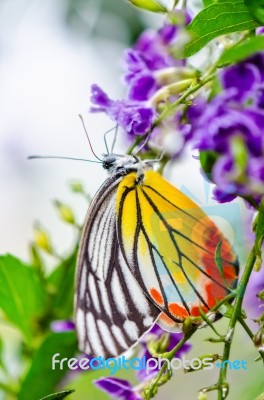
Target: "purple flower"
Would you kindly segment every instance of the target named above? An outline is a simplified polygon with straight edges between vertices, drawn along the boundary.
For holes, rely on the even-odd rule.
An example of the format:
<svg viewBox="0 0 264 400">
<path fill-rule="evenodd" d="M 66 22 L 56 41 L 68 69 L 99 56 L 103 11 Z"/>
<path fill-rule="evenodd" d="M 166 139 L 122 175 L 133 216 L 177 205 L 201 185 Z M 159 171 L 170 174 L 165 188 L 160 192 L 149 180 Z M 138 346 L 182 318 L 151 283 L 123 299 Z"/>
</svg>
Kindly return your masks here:
<svg viewBox="0 0 264 400">
<path fill-rule="evenodd" d="M 248 314 L 248 317 L 252 319 L 258 318 L 264 311 L 264 302 L 257 296 L 260 292 L 264 290 L 264 268 L 262 267 L 259 272 L 254 271 L 252 272 L 246 292 L 245 297 L 245 307 Z"/>
<path fill-rule="evenodd" d="M 170 67 L 177 67 L 185 65 L 185 60 L 176 60 L 171 54 L 170 47 L 176 44 L 182 31 L 181 26 L 167 23 L 157 32 L 149 30 L 143 32 L 138 39 L 133 49 L 129 49 L 125 52 L 124 59 L 125 67 L 126 71 L 125 76 L 125 82 L 128 83 L 129 87 L 128 97 L 132 100 L 146 100 L 150 98 L 156 90 L 160 89 L 160 83 L 158 78 L 157 71 L 165 70 Z M 190 20 L 189 16 L 178 12 L 178 17 L 181 17 L 183 25 Z"/>
<path fill-rule="evenodd" d="M 101 378 L 93 382 L 99 387 L 97 388 L 99 388 L 107 393 L 111 396 L 116 399 L 131 400 L 140 400 L 142 399 L 128 381 L 122 379 L 109 377 L 105 377 L 107 378 Z"/>
<path fill-rule="evenodd" d="M 56 320 L 51 323 L 50 328 L 52 331 L 57 333 L 62 332 L 71 331 L 75 330 L 75 325 L 72 321 L 68 320 Z"/>
<path fill-rule="evenodd" d="M 157 83 L 155 79 L 152 75 L 148 74 L 139 74 L 133 79 L 129 89 L 129 91 L 128 95 L 129 99 L 138 101 L 142 101 L 146 100 L 151 97 L 152 93 L 153 95 L 158 88 L 158 87 Z"/>
<path fill-rule="evenodd" d="M 256 94 L 254 98 L 254 102 L 255 106 L 260 108 L 263 109 L 264 109 L 264 84 L 260 85 L 259 85 L 256 91 Z"/>
<path fill-rule="evenodd" d="M 187 138 L 192 140 L 194 147 L 202 151 L 213 151 L 216 155 L 214 163 L 211 167 L 210 177 L 216 185 L 214 196 L 220 202 L 230 201 L 238 195 L 244 197 L 252 196 L 258 204 L 264 194 L 264 90 L 264 78 L 262 70 L 264 65 L 263 54 L 257 54 L 244 62 L 228 68 L 221 76 L 222 84 L 225 89 L 223 93 L 219 94 L 208 104 L 201 98 L 188 111 L 188 117 L 191 127 Z"/>
<path fill-rule="evenodd" d="M 263 26 L 256 29 L 256 34 L 259 35 L 263 35 L 264 33 L 264 27 Z"/>
<path fill-rule="evenodd" d="M 163 334 L 169 332 L 166 332 L 156 324 L 155 324 L 144 338 L 144 341 L 141 341 L 142 350 L 139 356 L 140 358 L 145 356 L 147 360 L 154 357 L 149 353 L 147 346 L 147 342 L 151 336 L 156 340 L 160 339 Z M 182 333 L 169 333 L 169 344 L 167 348 L 167 352 L 168 351 L 172 350 L 180 341 L 183 337 Z M 158 366 L 156 368 L 151 370 L 151 373 L 146 374 L 146 370 L 141 370 L 137 371 L 137 375 L 140 380 L 148 380 L 155 375 L 158 371 Z M 190 350 L 191 346 L 189 343 L 185 343 L 177 352 L 174 357 L 179 358 L 184 354 Z"/>
<path fill-rule="evenodd" d="M 128 100 L 111 100 L 107 95 L 98 85 L 94 84 L 91 89 L 92 89 L 92 93 L 91 100 L 96 107 L 92 107 L 91 110 L 93 112 L 104 112 L 112 119 L 116 121 L 118 125 L 122 126 L 128 134 L 133 135 L 141 135 L 147 132 L 151 127 L 152 123 L 154 119 L 154 113 L 153 109 L 144 105 L 144 103 L 136 102 Z"/>
<path fill-rule="evenodd" d="M 224 69 L 220 76 L 220 78 L 223 88 L 226 89 L 234 88 L 238 91 L 235 97 L 237 101 L 241 102 L 250 99 L 254 100 L 255 96 L 258 86 L 264 83 L 264 53 L 258 53 L 244 61 L 237 64 Z"/>
</svg>

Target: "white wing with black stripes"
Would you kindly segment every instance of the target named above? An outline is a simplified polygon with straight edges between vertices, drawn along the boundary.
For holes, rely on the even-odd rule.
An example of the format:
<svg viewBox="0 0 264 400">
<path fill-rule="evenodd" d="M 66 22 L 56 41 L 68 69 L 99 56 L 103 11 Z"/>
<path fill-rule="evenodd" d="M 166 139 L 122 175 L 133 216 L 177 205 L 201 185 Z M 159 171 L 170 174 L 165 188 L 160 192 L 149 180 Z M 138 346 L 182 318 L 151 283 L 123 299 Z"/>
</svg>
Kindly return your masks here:
<svg viewBox="0 0 264 400">
<path fill-rule="evenodd" d="M 116 176 L 106 180 L 93 199 L 86 218 L 79 251 L 77 277 L 77 285 L 75 295 L 75 310 L 76 326 L 79 345 L 79 349 L 87 354 L 94 356 L 114 357 L 119 355 L 138 342 L 139 338 L 149 329 L 160 314 L 160 310 L 148 300 L 124 260 L 118 242 L 116 227 L 116 195 L 117 187 L 121 179 Z"/>
</svg>

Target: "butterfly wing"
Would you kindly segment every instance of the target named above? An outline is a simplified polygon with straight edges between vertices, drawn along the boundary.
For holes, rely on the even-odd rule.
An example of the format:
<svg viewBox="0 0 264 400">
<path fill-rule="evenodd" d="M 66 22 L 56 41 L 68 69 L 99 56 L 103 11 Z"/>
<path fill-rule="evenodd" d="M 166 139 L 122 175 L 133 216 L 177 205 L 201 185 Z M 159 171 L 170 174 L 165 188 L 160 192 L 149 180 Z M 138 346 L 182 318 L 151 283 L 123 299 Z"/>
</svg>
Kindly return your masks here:
<svg viewBox="0 0 264 400">
<path fill-rule="evenodd" d="M 118 243 L 116 229 L 116 192 L 121 179 L 115 177 L 108 179 L 98 191 L 89 208 L 85 223 L 79 252 L 75 304 L 76 326 L 80 351 L 95 356 L 114 357 L 122 353 L 136 343 L 139 339 L 153 324 L 161 311 L 147 299 L 124 260 Z"/>
<path fill-rule="evenodd" d="M 231 291 L 236 286 L 238 271 L 238 265 L 236 257 L 229 243 L 210 219 L 194 202 L 174 187 L 157 173 L 153 171 L 146 171 L 142 184 L 137 184 L 137 177 L 135 173 L 131 173 L 125 177 L 119 185 L 116 204 L 118 216 L 118 234 L 120 245 L 123 255 L 144 292 L 162 311 L 163 327 L 167 325 L 168 331 L 171 320 L 181 322 L 188 316 L 198 316 L 200 306 L 206 312 Z"/>
</svg>

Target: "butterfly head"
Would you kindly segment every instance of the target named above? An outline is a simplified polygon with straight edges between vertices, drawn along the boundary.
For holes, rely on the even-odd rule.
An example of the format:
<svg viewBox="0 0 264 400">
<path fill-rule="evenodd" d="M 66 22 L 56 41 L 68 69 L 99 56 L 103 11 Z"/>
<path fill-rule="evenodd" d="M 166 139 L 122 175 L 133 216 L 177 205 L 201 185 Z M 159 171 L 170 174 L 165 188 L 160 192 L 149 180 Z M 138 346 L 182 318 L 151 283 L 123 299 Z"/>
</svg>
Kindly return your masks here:
<svg viewBox="0 0 264 400">
<path fill-rule="evenodd" d="M 102 162 L 103 168 L 107 170 L 110 175 L 117 175 L 115 174 L 125 175 L 130 172 L 134 171 L 136 172 L 140 169 L 141 169 L 143 165 L 143 161 L 141 161 L 137 156 L 127 155 L 110 154 L 106 155 L 103 155 L 103 159 Z"/>
</svg>

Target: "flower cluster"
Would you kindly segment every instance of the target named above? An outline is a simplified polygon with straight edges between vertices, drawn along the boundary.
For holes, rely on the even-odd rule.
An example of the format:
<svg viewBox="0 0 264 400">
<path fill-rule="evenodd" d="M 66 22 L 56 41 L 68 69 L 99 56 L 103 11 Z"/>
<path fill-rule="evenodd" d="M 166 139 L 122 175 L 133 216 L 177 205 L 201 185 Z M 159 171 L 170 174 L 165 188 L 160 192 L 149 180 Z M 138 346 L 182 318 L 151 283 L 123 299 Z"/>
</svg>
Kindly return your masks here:
<svg viewBox="0 0 264 400">
<path fill-rule="evenodd" d="M 127 49 L 124 55 L 124 64 L 125 68 L 124 81 L 127 88 L 127 98 L 120 100 L 113 100 L 96 84 L 92 85 L 92 89 L 91 101 L 93 105 L 90 112 L 104 112 L 121 127 L 122 127 L 131 139 L 136 135 L 143 135 L 150 131 L 156 116 L 158 107 L 171 96 L 177 95 L 188 87 L 196 72 L 194 70 L 186 68 L 184 60 L 176 60 L 172 55 L 172 49 L 176 47 L 180 49 L 183 33 L 183 26 L 190 21 L 189 16 L 178 11 L 176 15 L 178 19 L 178 25 L 166 23 L 158 32 L 148 30 L 142 33 L 132 49 Z"/>
<path fill-rule="evenodd" d="M 214 97 L 212 101 L 208 103 L 200 98 L 189 110 L 188 115 L 191 126 L 191 137 L 195 147 L 204 152 L 214 152 L 213 156 L 214 160 L 210 170 L 210 179 L 217 185 L 214 193 L 217 200 L 221 202 L 229 201 L 238 195 L 245 198 L 252 197 L 258 204 L 264 193 L 264 53 L 259 53 L 243 62 L 227 68 L 220 73 L 220 81 L 224 91 Z"/>
</svg>

